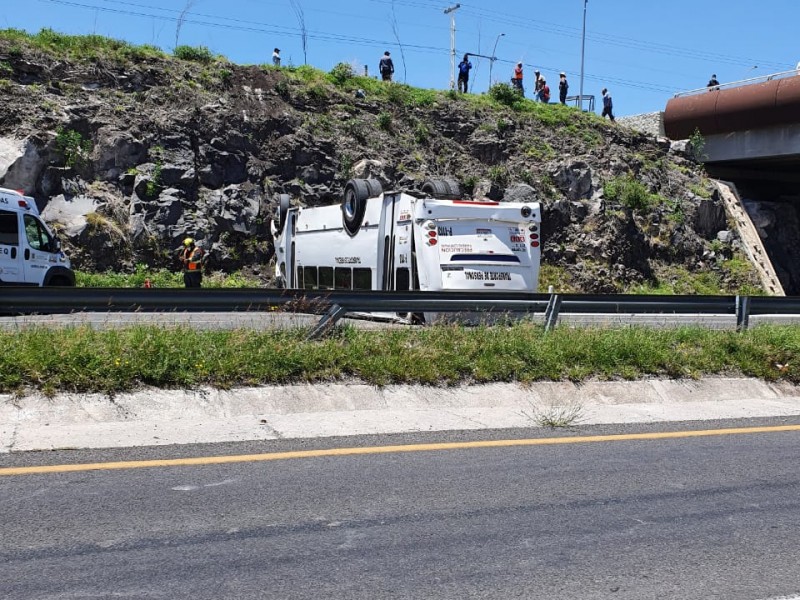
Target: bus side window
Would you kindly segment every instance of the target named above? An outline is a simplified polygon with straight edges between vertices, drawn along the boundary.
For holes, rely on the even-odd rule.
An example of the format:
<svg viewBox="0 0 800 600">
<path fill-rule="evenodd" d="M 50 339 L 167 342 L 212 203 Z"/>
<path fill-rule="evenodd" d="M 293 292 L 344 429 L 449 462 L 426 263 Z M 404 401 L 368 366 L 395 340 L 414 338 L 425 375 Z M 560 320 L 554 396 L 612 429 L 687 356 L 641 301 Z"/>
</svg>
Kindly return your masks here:
<svg viewBox="0 0 800 600">
<path fill-rule="evenodd" d="M 338 266 L 335 270 L 335 289 L 339 290 L 344 289 L 352 289 L 352 270 L 349 268 L 338 268 Z"/>
<path fill-rule="evenodd" d="M 17 214 L 12 212 L 0 210 L 0 245 L 17 246 L 19 245 L 19 227 Z"/>
<path fill-rule="evenodd" d="M 319 289 L 334 289 L 334 278 L 333 267 L 319 267 Z"/>
<path fill-rule="evenodd" d="M 372 290 L 372 270 L 365 268 L 357 268 L 353 270 L 353 290 Z"/>
<path fill-rule="evenodd" d="M 408 268 L 399 268 L 396 272 L 396 291 L 406 291 L 410 290 L 410 272 Z"/>
<path fill-rule="evenodd" d="M 304 267 L 303 272 L 303 288 L 312 290 L 318 288 L 317 271 L 317 267 Z"/>
</svg>

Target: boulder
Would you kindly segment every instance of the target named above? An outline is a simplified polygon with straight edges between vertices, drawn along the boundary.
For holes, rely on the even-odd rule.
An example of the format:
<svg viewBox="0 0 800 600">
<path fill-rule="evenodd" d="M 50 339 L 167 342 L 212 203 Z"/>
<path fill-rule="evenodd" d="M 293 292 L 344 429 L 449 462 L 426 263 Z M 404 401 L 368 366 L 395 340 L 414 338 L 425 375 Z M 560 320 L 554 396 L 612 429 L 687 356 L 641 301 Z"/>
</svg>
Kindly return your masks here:
<svg viewBox="0 0 800 600">
<path fill-rule="evenodd" d="M 503 197 L 503 202 L 537 202 L 537 194 L 533 187 L 527 184 L 521 183 L 513 184 L 507 188 Z"/>
<path fill-rule="evenodd" d="M 3 136 L 0 140 L 0 184 L 6 188 L 23 190 L 27 193 L 33 193 L 36 189 L 37 180 L 40 174 L 47 165 L 49 154 L 41 143 L 29 138 L 22 140 Z"/>
<path fill-rule="evenodd" d="M 714 202 L 713 200 L 703 199 L 697 204 L 694 221 L 694 228 L 697 233 L 707 239 L 711 239 L 719 230 L 725 229 L 727 220 L 725 210 L 721 202 Z"/>
<path fill-rule="evenodd" d="M 124 171 L 146 160 L 147 152 L 143 143 L 135 139 L 130 133 L 117 130 L 111 127 L 101 127 L 97 132 L 93 150 L 90 158 L 94 169 L 100 178 L 106 180 L 116 179 L 119 175 L 120 171 Z"/>
<path fill-rule="evenodd" d="M 586 162 L 582 161 L 576 161 L 571 163 L 562 163 L 551 170 L 551 175 L 556 186 L 563 193 L 571 200 L 587 199 L 591 197 L 592 193 L 592 170 Z"/>
</svg>

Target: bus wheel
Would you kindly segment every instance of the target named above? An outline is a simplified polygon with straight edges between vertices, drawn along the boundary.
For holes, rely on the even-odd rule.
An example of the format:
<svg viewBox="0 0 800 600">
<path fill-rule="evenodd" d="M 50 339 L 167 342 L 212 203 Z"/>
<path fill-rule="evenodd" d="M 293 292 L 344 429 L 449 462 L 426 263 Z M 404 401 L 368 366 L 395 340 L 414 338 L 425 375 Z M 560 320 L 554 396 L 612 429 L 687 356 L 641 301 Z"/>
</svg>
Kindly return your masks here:
<svg viewBox="0 0 800 600">
<path fill-rule="evenodd" d="M 457 199 L 461 196 L 459 183 L 452 179 L 431 179 L 425 181 L 422 186 L 421 191 L 431 197 L 441 199 Z"/>
<path fill-rule="evenodd" d="M 366 183 L 369 190 L 369 197 L 372 198 L 380 196 L 383 192 L 383 188 L 381 182 L 376 179 L 367 179 Z"/>
<path fill-rule="evenodd" d="M 70 283 L 68 279 L 64 277 L 54 276 L 47 284 L 48 287 L 70 287 Z"/>
<path fill-rule="evenodd" d="M 448 188 L 450 198 L 455 199 L 462 199 L 462 192 L 460 184 L 456 179 L 450 178 L 444 179 L 444 181 Z"/>
<path fill-rule="evenodd" d="M 287 217 L 291 204 L 291 197 L 287 194 L 279 194 L 279 211 L 278 215 L 279 219 L 279 225 L 278 229 L 281 235 L 282 234 Z"/>
<path fill-rule="evenodd" d="M 362 223 L 366 208 L 366 201 L 370 196 L 369 186 L 366 179 L 351 179 L 345 186 L 341 207 L 342 211 L 344 227 L 350 236 L 356 235 Z"/>
</svg>

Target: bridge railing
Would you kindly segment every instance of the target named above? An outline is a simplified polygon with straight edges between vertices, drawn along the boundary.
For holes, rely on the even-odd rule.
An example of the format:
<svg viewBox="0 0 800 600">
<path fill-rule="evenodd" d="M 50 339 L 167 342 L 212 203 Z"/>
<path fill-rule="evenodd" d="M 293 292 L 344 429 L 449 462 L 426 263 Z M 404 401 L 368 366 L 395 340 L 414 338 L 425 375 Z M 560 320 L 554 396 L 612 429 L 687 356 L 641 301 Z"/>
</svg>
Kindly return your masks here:
<svg viewBox="0 0 800 600">
<path fill-rule="evenodd" d="M 800 70 L 794 69 L 789 71 L 785 71 L 737 81 L 725 83 L 710 87 L 705 87 L 677 93 L 672 97 L 677 98 L 691 96 L 712 91 L 717 91 L 727 89 L 731 89 L 752 84 L 769 82 L 776 79 L 780 79 L 797 76 L 800 76 Z"/>
</svg>

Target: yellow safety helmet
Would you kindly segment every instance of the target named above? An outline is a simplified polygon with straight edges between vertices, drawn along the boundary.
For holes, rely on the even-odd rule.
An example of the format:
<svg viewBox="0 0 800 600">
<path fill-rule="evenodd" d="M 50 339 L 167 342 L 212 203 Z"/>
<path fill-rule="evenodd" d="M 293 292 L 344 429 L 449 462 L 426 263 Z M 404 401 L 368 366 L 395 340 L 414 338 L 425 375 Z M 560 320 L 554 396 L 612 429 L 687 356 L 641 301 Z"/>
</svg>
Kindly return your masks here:
<svg viewBox="0 0 800 600">
<path fill-rule="evenodd" d="M 183 244 L 184 246 L 188 247 L 194 244 L 194 239 L 189 237 L 188 237 L 184 239 Z"/>
</svg>

